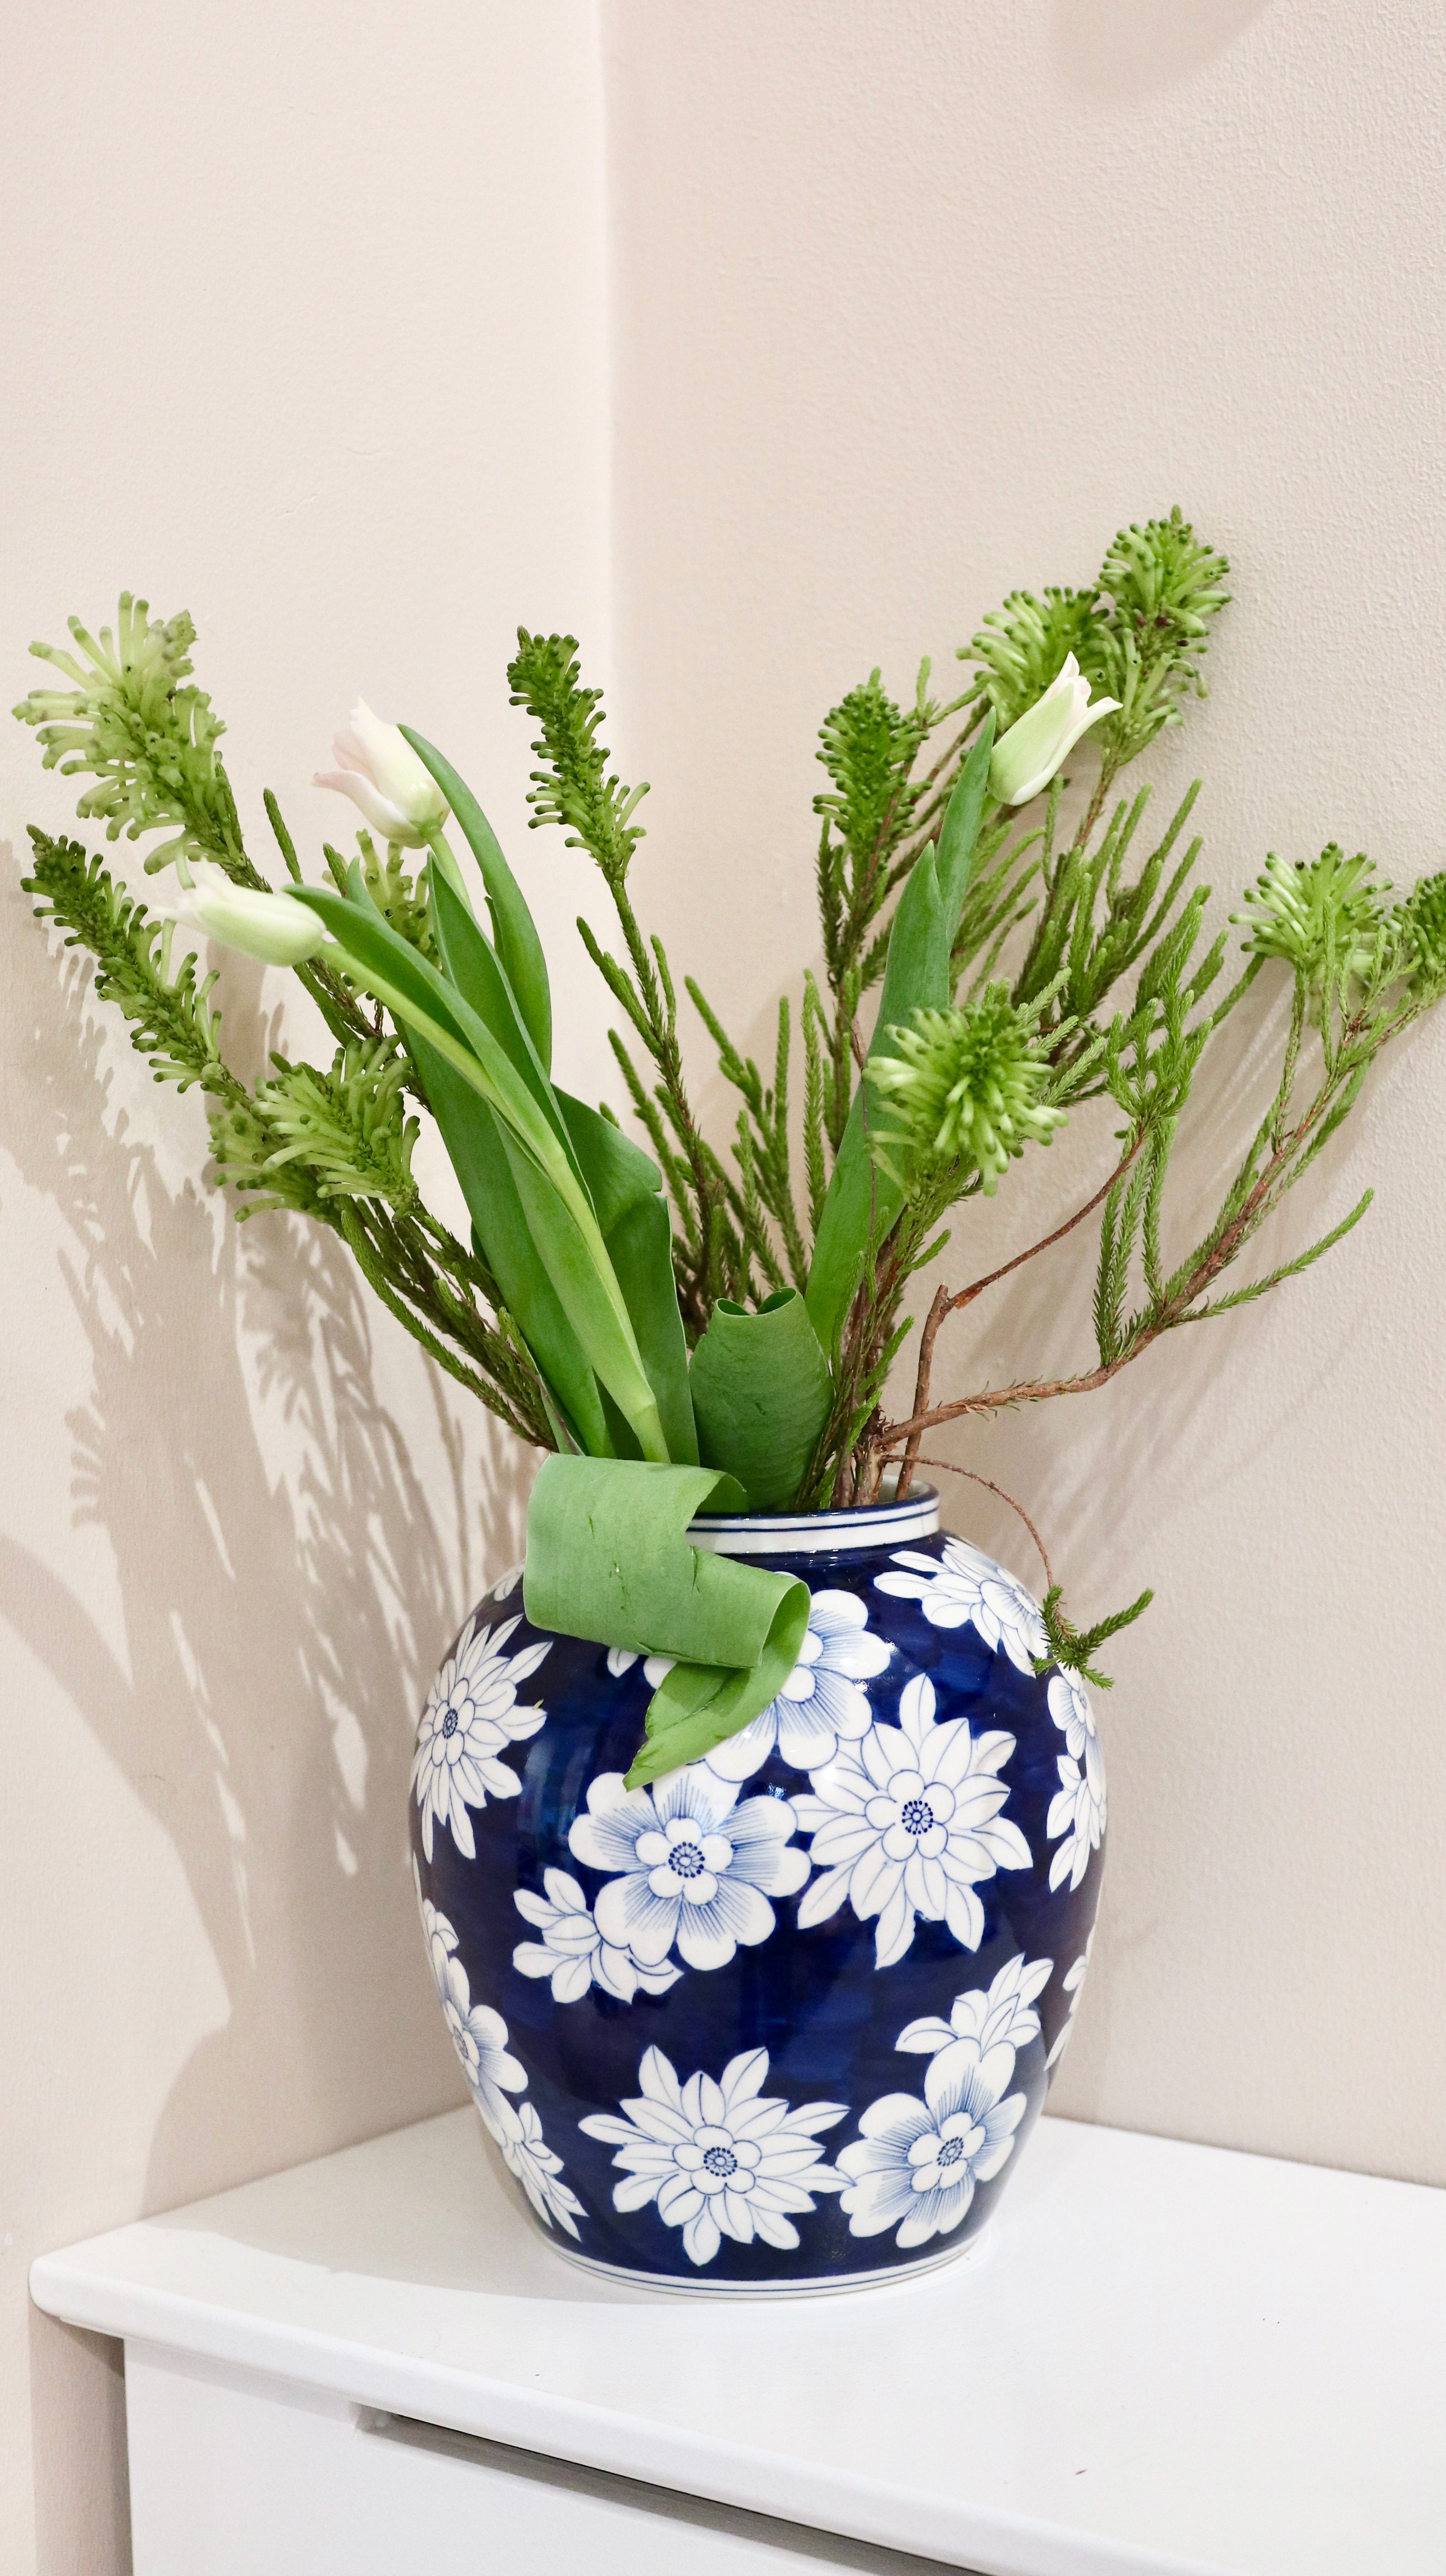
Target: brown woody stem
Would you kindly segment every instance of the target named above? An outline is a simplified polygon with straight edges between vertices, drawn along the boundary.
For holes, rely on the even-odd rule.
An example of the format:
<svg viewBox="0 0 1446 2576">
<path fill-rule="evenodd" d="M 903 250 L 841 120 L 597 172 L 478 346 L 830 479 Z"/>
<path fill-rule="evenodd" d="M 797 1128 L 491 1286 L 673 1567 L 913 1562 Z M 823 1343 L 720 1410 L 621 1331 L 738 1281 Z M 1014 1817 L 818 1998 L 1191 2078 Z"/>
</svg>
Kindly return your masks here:
<svg viewBox="0 0 1446 2576">
<path fill-rule="evenodd" d="M 941 1285 L 934 1298 L 921 1335 L 913 1413 L 897 1486 L 898 1500 L 907 1497 L 924 1430 L 932 1421 L 946 1417 L 927 1414 L 934 1347 L 939 1329 L 946 1316 L 964 1308 L 987 1289 L 1066 1236 L 1101 1204 L 1137 1155 L 1142 1139 L 1138 1137 L 1100 1188 L 1059 1227 L 1007 1263 L 952 1295 Z M 894 1445 L 899 1433 L 892 1431 L 885 1445 Z"/>
</svg>

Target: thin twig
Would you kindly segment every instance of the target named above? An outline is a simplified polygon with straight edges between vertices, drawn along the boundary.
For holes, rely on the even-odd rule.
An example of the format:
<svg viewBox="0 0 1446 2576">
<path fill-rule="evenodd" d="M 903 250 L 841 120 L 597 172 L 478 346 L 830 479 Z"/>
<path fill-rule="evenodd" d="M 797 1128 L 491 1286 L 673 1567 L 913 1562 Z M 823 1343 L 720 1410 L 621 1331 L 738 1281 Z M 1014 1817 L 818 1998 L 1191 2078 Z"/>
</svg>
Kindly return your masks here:
<svg viewBox="0 0 1446 2576">
<path fill-rule="evenodd" d="M 977 1472 L 938 1458 L 916 1458 L 916 1463 L 963 1476 L 986 1487 L 1014 1511 L 1027 1529 L 1044 1565 L 1047 1589 L 1054 1590 L 1054 1579 L 1049 1557 L 1037 1529 L 1022 1505 L 995 1483 Z"/>
<path fill-rule="evenodd" d="M 1100 1204 L 1131 1165 L 1143 1141 L 1143 1134 L 1138 1137 L 1100 1188 L 1058 1228 L 1006 1263 L 949 1298 L 946 1311 L 952 1312 L 961 1309 L 990 1287 L 1066 1236 Z"/>
<path fill-rule="evenodd" d="M 1130 1359 L 1139 1356 L 1166 1327 L 1162 1325 L 1142 1332 L 1139 1338 L 1113 1360 L 1089 1372 L 1052 1381 L 1021 1381 L 999 1391 L 985 1390 L 922 1413 L 903 1424 L 892 1426 L 880 1444 L 886 1448 L 897 1446 L 900 1441 L 966 1415 L 1013 1407 L 1066 1394 L 1094 1391 L 1106 1384 Z"/>
<path fill-rule="evenodd" d="M 1138 1137 L 1100 1188 L 1059 1227 L 1007 1263 L 952 1295 L 942 1286 L 936 1293 L 921 1335 L 912 1420 L 914 1426 L 899 1470 L 898 1499 L 907 1497 L 926 1421 L 934 1347 L 940 1326 L 949 1314 L 963 1309 L 987 1289 L 1066 1236 L 1101 1204 L 1137 1155 L 1143 1136 Z"/>
</svg>

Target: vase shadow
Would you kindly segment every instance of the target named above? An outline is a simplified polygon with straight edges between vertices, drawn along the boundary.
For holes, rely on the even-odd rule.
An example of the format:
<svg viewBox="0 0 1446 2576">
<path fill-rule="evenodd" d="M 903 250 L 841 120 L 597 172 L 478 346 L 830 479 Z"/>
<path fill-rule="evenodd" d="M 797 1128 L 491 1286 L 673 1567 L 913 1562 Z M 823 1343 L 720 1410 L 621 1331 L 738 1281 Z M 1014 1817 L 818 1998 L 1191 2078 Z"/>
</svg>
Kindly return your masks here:
<svg viewBox="0 0 1446 2576">
<path fill-rule="evenodd" d="M 404 1834 L 412 1731 L 432 1670 L 487 1576 L 519 1555 L 526 1483 L 523 1452 L 491 1422 L 463 1432 L 432 1363 L 385 1337 L 344 1246 L 325 1230 L 273 1213 L 240 1227 L 188 1179 L 175 1188 L 116 1103 L 86 963 L 49 957 L 31 925 L 16 918 L 8 944 L 10 1148 L 23 1181 L 53 1204 L 64 1229 L 57 1284 L 82 1328 L 91 1364 L 90 1392 L 72 1413 L 74 1524 L 105 1532 L 119 1609 L 102 1630 L 81 1591 L 17 1535 L 0 1544 L 0 1613 L 54 1680 L 176 1851 L 226 1998 L 226 2019 L 190 2052 L 154 2122 L 139 2205 L 105 2206 L 105 2178 L 80 2186 L 73 2233 L 174 2205 L 450 2106 L 466 2097 L 435 2004 L 416 1922 Z M 227 1048 L 259 1060 L 271 1033 L 245 971 L 227 990 Z M 34 2430 L 40 2519 L 73 2454 L 49 2449 L 42 2401 Z M 161 1095 L 202 1141 L 195 1103 Z M 408 1434 L 430 1463 L 426 1482 L 409 1454 Z M 404 1386 L 402 1417 L 382 1389 Z"/>
</svg>

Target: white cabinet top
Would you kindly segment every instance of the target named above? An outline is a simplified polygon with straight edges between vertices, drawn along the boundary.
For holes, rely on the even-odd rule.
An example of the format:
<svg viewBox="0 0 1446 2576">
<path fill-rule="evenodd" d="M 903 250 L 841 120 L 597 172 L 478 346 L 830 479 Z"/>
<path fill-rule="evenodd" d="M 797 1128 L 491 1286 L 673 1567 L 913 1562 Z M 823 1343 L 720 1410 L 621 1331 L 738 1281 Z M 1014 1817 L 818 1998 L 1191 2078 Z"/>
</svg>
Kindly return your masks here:
<svg viewBox="0 0 1446 2576">
<path fill-rule="evenodd" d="M 508 2200 L 473 2112 L 462 2110 L 37 2261 L 30 2278 L 37 2303 L 73 2323 L 246 2367 L 386 2410 L 998 2576 L 1377 2576 L 1442 2576 L 1446 2545 L 1446 2193 L 1048 2119 L 1039 2127 L 981 2251 L 922 2280 L 836 2296 L 706 2300 L 609 2285 L 556 2258 Z"/>
</svg>

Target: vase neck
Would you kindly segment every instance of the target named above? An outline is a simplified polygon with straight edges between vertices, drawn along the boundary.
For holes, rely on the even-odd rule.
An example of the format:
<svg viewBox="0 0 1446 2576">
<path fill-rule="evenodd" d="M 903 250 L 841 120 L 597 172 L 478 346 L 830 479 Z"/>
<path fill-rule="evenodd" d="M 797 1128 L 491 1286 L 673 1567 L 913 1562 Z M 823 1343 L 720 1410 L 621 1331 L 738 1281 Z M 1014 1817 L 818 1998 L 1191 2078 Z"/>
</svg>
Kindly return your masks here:
<svg viewBox="0 0 1446 2576">
<path fill-rule="evenodd" d="M 754 1557 L 773 1555 L 849 1554 L 912 1542 L 933 1535 L 938 1529 L 939 1511 L 937 1492 L 924 1486 L 903 1501 L 813 1514 L 783 1515 L 708 1515 L 691 1523 L 687 1535 L 694 1547 L 721 1554 Z"/>
</svg>

